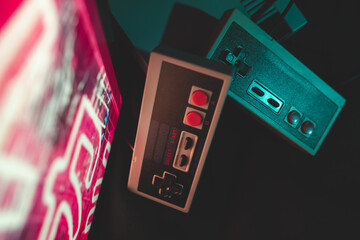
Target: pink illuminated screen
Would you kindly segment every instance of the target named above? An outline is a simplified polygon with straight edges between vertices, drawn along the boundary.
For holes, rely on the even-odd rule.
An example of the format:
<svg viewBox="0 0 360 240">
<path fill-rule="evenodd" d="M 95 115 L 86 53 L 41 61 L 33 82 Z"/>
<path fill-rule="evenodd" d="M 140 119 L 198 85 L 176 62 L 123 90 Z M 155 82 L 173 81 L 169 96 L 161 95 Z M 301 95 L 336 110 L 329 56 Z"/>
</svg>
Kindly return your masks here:
<svg viewBox="0 0 360 240">
<path fill-rule="evenodd" d="M 110 150 L 121 105 L 121 99 L 94 2 L 89 0 L 13 0 L 1 5 L 0 14 L 0 115 L 1 119 L 0 130 L 0 239 L 86 239 L 89 232 Z"/>
</svg>

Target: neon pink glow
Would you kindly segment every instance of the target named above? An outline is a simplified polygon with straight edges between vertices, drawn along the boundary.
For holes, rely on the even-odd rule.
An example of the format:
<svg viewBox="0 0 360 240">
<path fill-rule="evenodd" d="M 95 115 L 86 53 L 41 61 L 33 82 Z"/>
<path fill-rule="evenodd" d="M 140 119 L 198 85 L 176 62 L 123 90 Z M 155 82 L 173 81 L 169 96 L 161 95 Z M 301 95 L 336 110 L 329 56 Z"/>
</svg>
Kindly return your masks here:
<svg viewBox="0 0 360 240">
<path fill-rule="evenodd" d="M 6 1 L 5 8 L 0 9 L 0 51 L 3 58 L 0 69 L 0 239 L 86 239 L 90 229 L 121 106 L 121 99 L 102 29 L 93 0 L 23 0 Z"/>
<path fill-rule="evenodd" d="M 22 0 L 13 0 L 9 1 L 4 1 L 0 3 L 2 10 L 1 8 L 0 21 L 0 30 L 7 21 L 11 16 L 17 9 L 22 2 Z"/>
<path fill-rule="evenodd" d="M 13 79 L 20 69 L 21 71 L 22 65 L 28 59 L 29 55 L 43 32 L 44 28 L 44 23 L 42 19 L 38 18 L 35 22 L 36 22 L 34 26 L 32 28 L 29 35 L 25 37 L 26 41 L 22 42 L 22 43 L 16 54 L 11 61 L 9 65 L 9 67 L 5 73 L 3 79 Z M 2 88 L 0 88 L 0 98 L 3 94 L 2 91 L 6 90 L 6 86 L 2 86 Z M 4 85 L 8 82 L 4 81 Z M 7 57 L 11 58 L 11 55 Z"/>
</svg>

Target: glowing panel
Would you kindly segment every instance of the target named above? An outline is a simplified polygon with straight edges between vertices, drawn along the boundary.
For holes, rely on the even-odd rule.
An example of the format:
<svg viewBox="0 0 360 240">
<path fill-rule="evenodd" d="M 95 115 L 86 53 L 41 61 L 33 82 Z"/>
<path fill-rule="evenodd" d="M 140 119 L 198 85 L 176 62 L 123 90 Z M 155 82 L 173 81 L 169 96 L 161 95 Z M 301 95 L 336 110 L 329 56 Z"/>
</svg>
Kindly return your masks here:
<svg viewBox="0 0 360 240">
<path fill-rule="evenodd" d="M 86 239 L 89 231 L 104 173 L 121 105 L 121 99 L 98 16 L 96 6 L 93 0 L 13 0 L 0 10 L 0 52 L 2 57 L 0 67 L 0 233 L 0 239 Z"/>
</svg>

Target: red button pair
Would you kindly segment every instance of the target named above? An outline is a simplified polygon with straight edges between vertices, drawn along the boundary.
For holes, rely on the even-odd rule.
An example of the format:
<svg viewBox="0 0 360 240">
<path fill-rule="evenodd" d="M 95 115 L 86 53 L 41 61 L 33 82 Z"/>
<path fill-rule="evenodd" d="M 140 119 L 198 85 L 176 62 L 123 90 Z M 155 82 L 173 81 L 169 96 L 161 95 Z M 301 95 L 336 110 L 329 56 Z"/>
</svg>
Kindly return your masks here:
<svg viewBox="0 0 360 240">
<path fill-rule="evenodd" d="M 208 97 L 207 93 L 201 90 L 197 90 L 192 93 L 191 98 L 193 104 L 199 106 L 203 106 L 207 104 L 208 102 Z M 191 111 L 187 113 L 186 118 L 187 123 L 191 126 L 195 127 L 201 125 L 202 121 L 203 121 L 202 116 L 199 112 L 195 111 Z"/>
</svg>

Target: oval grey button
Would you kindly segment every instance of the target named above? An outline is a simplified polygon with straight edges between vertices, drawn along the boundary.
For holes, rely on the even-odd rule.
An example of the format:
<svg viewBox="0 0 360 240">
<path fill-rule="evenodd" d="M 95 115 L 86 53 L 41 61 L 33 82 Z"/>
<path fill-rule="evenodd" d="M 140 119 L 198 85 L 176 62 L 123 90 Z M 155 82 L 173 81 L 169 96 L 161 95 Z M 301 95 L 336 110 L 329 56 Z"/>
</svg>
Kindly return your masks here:
<svg viewBox="0 0 360 240">
<path fill-rule="evenodd" d="M 269 104 L 275 108 L 278 108 L 280 105 L 278 102 L 271 98 L 270 97 L 267 101 Z"/>
<path fill-rule="evenodd" d="M 257 87 L 254 87 L 250 89 L 256 94 L 261 97 L 264 96 L 264 92 Z"/>
</svg>

